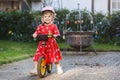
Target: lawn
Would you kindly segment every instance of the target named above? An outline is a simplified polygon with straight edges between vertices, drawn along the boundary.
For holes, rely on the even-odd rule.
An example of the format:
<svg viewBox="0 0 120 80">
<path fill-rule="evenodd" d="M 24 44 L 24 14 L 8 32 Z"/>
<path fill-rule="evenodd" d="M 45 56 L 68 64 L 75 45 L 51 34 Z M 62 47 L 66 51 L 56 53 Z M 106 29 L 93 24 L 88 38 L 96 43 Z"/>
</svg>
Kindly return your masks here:
<svg viewBox="0 0 120 80">
<path fill-rule="evenodd" d="M 0 66 L 2 64 L 9 63 L 15 61 L 22 60 L 20 59 L 25 59 L 34 55 L 37 45 L 36 43 L 30 43 L 18 42 L 6 41 L 0 40 Z"/>
<path fill-rule="evenodd" d="M 24 42 L 20 42 L 6 41 L 0 40 L 0 65 L 7 63 L 8 63 L 24 59 L 31 57 L 33 57 L 34 54 L 36 50 L 37 46 L 38 45 L 34 42 L 35 43 Z M 120 46 L 118 46 L 107 44 L 101 44 L 95 43 L 94 46 L 97 51 L 120 51 Z M 64 50 L 66 48 L 66 44 L 63 42 L 64 43 L 59 43 L 59 47 L 62 49 L 60 50 Z M 91 48 L 92 47 L 88 48 L 91 49 Z M 68 48 L 70 48 L 69 46 Z"/>
<path fill-rule="evenodd" d="M 110 44 L 104 44 L 96 43 L 95 41 L 95 43 L 87 48 L 83 49 L 84 51 L 87 50 L 93 50 L 93 48 L 97 50 L 95 51 L 120 51 L 120 46 L 118 46 Z M 59 44 L 59 45 L 62 50 L 65 50 L 66 47 L 69 51 L 70 50 L 76 50 L 74 49 L 69 46 L 68 47 L 64 46 L 68 44 L 62 43 Z"/>
</svg>

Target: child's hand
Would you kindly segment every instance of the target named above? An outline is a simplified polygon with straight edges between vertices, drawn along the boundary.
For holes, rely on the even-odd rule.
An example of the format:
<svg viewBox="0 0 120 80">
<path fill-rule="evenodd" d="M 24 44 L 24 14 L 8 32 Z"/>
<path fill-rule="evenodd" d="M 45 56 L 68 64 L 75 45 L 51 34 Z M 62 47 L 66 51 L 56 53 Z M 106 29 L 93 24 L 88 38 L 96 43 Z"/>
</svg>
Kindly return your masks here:
<svg viewBox="0 0 120 80">
<path fill-rule="evenodd" d="M 36 38 L 37 36 L 38 35 L 34 33 L 33 36 L 33 38 Z"/>
<path fill-rule="evenodd" d="M 54 38 L 58 37 L 56 36 L 58 35 L 53 35 Z"/>
<path fill-rule="evenodd" d="M 56 38 L 60 38 L 60 35 L 55 35 L 54 33 L 53 37 Z"/>
</svg>

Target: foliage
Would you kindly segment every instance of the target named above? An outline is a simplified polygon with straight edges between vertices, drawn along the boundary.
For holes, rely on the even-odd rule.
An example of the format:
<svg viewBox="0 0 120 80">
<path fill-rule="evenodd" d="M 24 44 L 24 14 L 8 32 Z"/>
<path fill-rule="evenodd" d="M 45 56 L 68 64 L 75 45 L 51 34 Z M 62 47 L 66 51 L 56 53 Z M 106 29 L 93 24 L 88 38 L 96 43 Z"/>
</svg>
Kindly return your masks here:
<svg viewBox="0 0 120 80">
<path fill-rule="evenodd" d="M 69 12 L 69 10 L 65 9 L 60 9 L 62 10 L 57 10 L 56 13 L 57 14 L 54 22 L 57 24 L 60 31 L 62 34 L 62 31 L 65 25 L 65 18 L 66 16 Z"/>
<path fill-rule="evenodd" d="M 66 15 L 63 21 L 64 22 L 64 26 L 65 28 L 63 29 L 67 29 L 71 28 L 73 32 L 74 31 L 80 31 L 80 26 L 81 26 L 83 31 L 87 31 L 92 30 L 93 25 L 91 25 L 91 19 L 92 15 L 89 11 L 85 10 L 80 11 L 80 14 L 79 12 L 74 10 L 75 11 L 72 11 L 67 14 Z"/>
<path fill-rule="evenodd" d="M 111 16 L 111 19 L 110 24 L 111 22 L 111 27 L 109 29 L 110 39 L 114 38 L 115 37 L 120 37 L 120 12 L 115 12 L 117 13 L 113 13 Z"/>
<path fill-rule="evenodd" d="M 61 9 L 63 10 L 56 10 L 56 14 L 57 14 L 55 18 L 54 23 L 56 23 L 60 31 L 60 32 L 62 36 L 65 32 L 66 31 L 80 31 L 81 26 L 82 27 L 82 31 L 91 31 L 91 30 L 96 32 L 98 34 L 94 34 L 95 40 L 102 43 L 111 43 L 116 45 L 120 45 L 120 22 L 119 24 L 120 18 L 120 13 L 119 11 L 107 16 L 102 14 L 103 13 L 97 13 L 93 14 L 86 10 L 85 9 L 80 11 L 80 15 L 78 11 L 70 11 L 66 9 Z M 27 41 L 32 42 L 33 40 L 32 36 L 31 36 L 35 30 L 37 26 L 41 23 L 41 13 L 39 11 L 35 12 L 23 11 L 24 12 L 18 11 L 14 11 L 12 12 L 0 12 L 0 39 L 8 39 L 16 41 L 21 41 L 25 42 Z M 64 41 L 61 37 L 59 41 Z"/>
<path fill-rule="evenodd" d="M 102 13 L 96 14 L 94 16 L 95 22 L 94 26 L 95 24 L 95 27 L 99 34 L 98 33 L 99 38 L 97 40 L 98 42 L 105 43 L 109 43 L 117 45 L 120 45 L 120 25 L 119 20 L 120 22 L 119 16 L 120 18 L 120 12 L 116 12 L 110 15 L 104 16 L 106 15 L 100 14 Z"/>
<path fill-rule="evenodd" d="M 31 14 L 27 11 L 22 12 L 14 11 L 12 12 L 0 12 L 0 24 L 1 22 L 0 26 L 0 30 L 1 34 L 0 32 L 1 39 L 11 39 L 17 41 L 31 41 L 31 36 L 29 36 L 33 33 L 33 29 L 34 30 L 32 25 L 31 24 L 33 20 L 33 18 L 32 14 Z"/>
</svg>

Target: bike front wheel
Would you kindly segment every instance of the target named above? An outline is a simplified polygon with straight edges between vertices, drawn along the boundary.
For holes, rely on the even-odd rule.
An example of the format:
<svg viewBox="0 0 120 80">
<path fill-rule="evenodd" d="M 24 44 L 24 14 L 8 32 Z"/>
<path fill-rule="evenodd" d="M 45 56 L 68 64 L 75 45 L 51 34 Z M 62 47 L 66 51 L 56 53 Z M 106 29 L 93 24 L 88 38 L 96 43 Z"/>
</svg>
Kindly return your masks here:
<svg viewBox="0 0 120 80">
<path fill-rule="evenodd" d="M 46 73 L 46 60 L 44 56 L 41 56 L 38 61 L 37 69 L 38 73 L 38 76 L 41 78 L 45 77 Z"/>
</svg>

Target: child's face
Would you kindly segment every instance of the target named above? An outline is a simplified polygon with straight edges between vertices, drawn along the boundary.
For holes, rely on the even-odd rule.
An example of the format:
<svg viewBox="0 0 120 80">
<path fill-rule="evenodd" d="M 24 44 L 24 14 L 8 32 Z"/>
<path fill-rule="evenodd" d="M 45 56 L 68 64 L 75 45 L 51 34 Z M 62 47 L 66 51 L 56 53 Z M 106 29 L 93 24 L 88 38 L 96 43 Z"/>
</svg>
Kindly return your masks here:
<svg viewBox="0 0 120 80">
<path fill-rule="evenodd" d="M 42 19 L 44 23 L 49 24 L 52 22 L 53 18 L 53 13 L 49 12 L 45 12 L 47 13 L 44 13 Z"/>
</svg>

